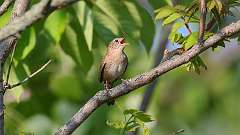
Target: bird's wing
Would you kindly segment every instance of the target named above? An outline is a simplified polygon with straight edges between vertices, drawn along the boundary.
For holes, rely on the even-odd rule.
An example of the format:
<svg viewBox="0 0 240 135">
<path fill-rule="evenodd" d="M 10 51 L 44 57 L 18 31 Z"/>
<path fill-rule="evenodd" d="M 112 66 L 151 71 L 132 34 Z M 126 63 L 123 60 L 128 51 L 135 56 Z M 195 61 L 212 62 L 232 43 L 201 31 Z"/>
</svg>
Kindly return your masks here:
<svg viewBox="0 0 240 135">
<path fill-rule="evenodd" d="M 100 66 L 99 73 L 99 81 L 102 82 L 103 80 L 103 76 L 104 70 L 106 63 L 103 61 Z"/>
<path fill-rule="evenodd" d="M 125 73 L 126 70 L 128 66 L 128 58 L 125 54 L 126 57 L 125 62 L 126 60 L 126 65 L 123 73 Z"/>
</svg>

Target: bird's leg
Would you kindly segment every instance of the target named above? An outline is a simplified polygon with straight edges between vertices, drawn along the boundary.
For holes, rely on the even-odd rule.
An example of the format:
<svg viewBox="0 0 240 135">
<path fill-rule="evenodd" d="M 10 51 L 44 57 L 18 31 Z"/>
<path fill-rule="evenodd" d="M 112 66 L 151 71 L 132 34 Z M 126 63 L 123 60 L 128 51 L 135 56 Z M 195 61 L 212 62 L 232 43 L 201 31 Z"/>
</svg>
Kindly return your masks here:
<svg viewBox="0 0 240 135">
<path fill-rule="evenodd" d="M 104 82 L 104 87 L 106 91 L 108 97 L 110 97 L 110 95 L 109 91 L 111 88 L 111 83 L 110 83 L 107 81 Z M 115 102 L 114 99 L 112 99 L 106 103 L 108 104 L 106 105 L 114 105 Z"/>
<path fill-rule="evenodd" d="M 104 89 L 106 90 L 108 97 L 109 95 L 109 91 L 111 87 L 108 81 L 105 81 L 104 84 Z"/>
</svg>

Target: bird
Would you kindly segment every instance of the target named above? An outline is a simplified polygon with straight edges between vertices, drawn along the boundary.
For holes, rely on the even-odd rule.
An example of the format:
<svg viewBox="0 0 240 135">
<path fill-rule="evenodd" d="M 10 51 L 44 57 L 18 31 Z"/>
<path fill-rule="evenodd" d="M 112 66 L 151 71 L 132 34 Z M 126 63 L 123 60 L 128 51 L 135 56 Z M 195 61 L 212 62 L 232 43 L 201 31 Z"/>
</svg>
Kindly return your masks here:
<svg viewBox="0 0 240 135">
<path fill-rule="evenodd" d="M 124 38 L 120 37 L 122 38 L 116 38 L 111 41 L 108 45 L 107 50 L 101 62 L 99 70 L 99 80 L 101 84 L 103 81 L 104 86 L 104 90 L 106 90 L 108 94 L 109 91 L 112 87 L 113 82 L 119 79 L 121 79 L 121 77 L 125 72 L 127 68 L 128 64 L 128 58 L 126 54 L 124 52 L 124 48 L 126 47 L 127 43 L 126 43 Z M 115 100 L 112 100 L 107 102 L 108 105 L 114 105 Z"/>
</svg>

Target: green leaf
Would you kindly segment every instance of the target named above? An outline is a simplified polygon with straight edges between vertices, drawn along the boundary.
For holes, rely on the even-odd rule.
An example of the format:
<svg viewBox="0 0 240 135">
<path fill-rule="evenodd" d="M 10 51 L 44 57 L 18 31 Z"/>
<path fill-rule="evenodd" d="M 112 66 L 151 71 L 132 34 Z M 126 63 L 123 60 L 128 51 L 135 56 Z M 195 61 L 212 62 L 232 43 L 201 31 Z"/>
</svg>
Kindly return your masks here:
<svg viewBox="0 0 240 135">
<path fill-rule="evenodd" d="M 139 112 L 139 110 L 133 109 L 126 109 L 125 111 L 124 109 L 124 113 L 123 111 L 124 115 L 130 114 L 134 114 L 138 112 Z"/>
<path fill-rule="evenodd" d="M 148 1 L 154 9 L 156 9 L 162 6 L 166 6 L 166 5 L 172 6 L 172 5 L 169 5 L 169 3 L 167 1 L 169 1 L 169 0 L 163 0 L 163 1 L 159 1 L 159 0 L 148 0 Z M 171 0 L 170 1 L 171 1 Z"/>
<path fill-rule="evenodd" d="M 135 122 L 135 123 L 128 125 L 127 124 L 127 128 L 126 126 L 127 131 L 133 132 L 134 131 L 141 126 L 139 124 Z"/>
<path fill-rule="evenodd" d="M 164 20 L 162 24 L 163 25 L 169 24 L 170 23 L 176 20 L 181 17 L 182 17 L 182 15 L 178 13 L 174 13 L 172 14 L 165 19 Z"/>
<path fill-rule="evenodd" d="M 125 125 L 124 122 L 120 121 L 115 121 L 115 122 L 107 120 L 106 123 L 108 126 L 116 129 L 123 129 Z"/>
<path fill-rule="evenodd" d="M 221 1 L 219 0 L 214 0 L 216 4 L 216 8 L 217 8 L 219 14 L 221 14 L 223 9 L 223 5 Z"/>
<path fill-rule="evenodd" d="M 204 40 L 208 39 L 208 38 L 214 34 L 215 33 L 209 32 L 205 32 L 204 36 Z"/>
<path fill-rule="evenodd" d="M 177 32 L 178 29 L 184 26 L 184 22 L 180 21 L 178 22 L 177 22 L 173 24 L 171 32 Z"/>
<path fill-rule="evenodd" d="M 11 16 L 11 9 L 8 10 L 8 11 L 1 16 L 0 23 L 0 28 L 1 28 L 7 24 Z M 2 2 L 1 1 L 1 3 L 2 3 Z"/>
<path fill-rule="evenodd" d="M 36 44 L 36 35 L 34 27 L 29 27 L 31 28 L 27 28 L 21 35 L 21 38 L 19 39 L 17 47 L 15 52 L 14 57 L 17 60 L 21 60 L 26 58 L 31 52 L 34 48 Z"/>
<path fill-rule="evenodd" d="M 94 25 L 94 30 L 102 39 L 104 41 L 107 43 L 113 39 L 113 38 L 123 36 L 127 41 L 128 42 L 133 45 L 135 44 L 139 44 L 139 41 L 142 41 L 146 47 L 147 50 L 150 50 L 152 44 L 154 31 L 154 25 L 153 21 L 148 13 L 143 9 L 139 5 L 136 1 L 128 0 L 123 1 L 109 0 L 100 0 L 96 1 L 93 7 Z"/>
<path fill-rule="evenodd" d="M 145 127 L 144 126 L 144 131 L 143 135 L 150 135 L 150 131 L 149 128 Z"/>
<path fill-rule="evenodd" d="M 77 14 L 78 19 L 83 30 L 84 36 L 86 40 L 86 42 L 88 46 L 89 51 L 93 50 L 92 49 L 93 32 L 93 18 L 91 9 L 90 9 L 84 1 L 79 1 L 77 4 L 75 9 Z"/>
<path fill-rule="evenodd" d="M 74 19 L 70 22 L 69 26 L 67 26 L 63 35 L 60 41 L 60 44 L 65 53 L 69 55 L 84 72 L 87 72 L 91 67 L 93 63 L 93 58 L 92 54 L 88 49 L 88 48 L 82 29 L 78 20 Z"/>
<path fill-rule="evenodd" d="M 177 32 L 177 30 L 183 26 L 184 26 L 184 23 L 182 21 L 178 21 L 180 22 L 177 22 L 173 24 L 171 32 L 168 38 L 169 38 L 169 40 L 173 43 L 178 41 L 178 39 L 179 41 L 181 37 L 182 37 L 180 33 Z"/>
<path fill-rule="evenodd" d="M 138 24 L 140 22 L 135 22 L 134 19 L 123 2 L 124 1 L 108 0 L 98 0 L 98 2 L 97 0 L 93 9 L 93 14 L 95 19 L 97 20 L 93 22 L 96 23 L 96 27 L 94 27 L 94 28 L 99 35 L 102 35 L 106 33 L 108 35 L 102 36 L 101 37 L 107 42 L 111 41 L 111 40 L 117 36 L 122 36 L 123 34 L 126 39 L 135 43 L 137 43 L 139 38 L 140 38 L 140 30 Z"/>
<path fill-rule="evenodd" d="M 160 8 L 155 11 L 157 14 L 155 18 L 156 20 L 164 18 L 176 12 L 176 11 L 173 7 L 169 6 L 165 6 L 165 7 Z"/>
<path fill-rule="evenodd" d="M 153 121 L 151 116 L 143 112 L 138 112 L 134 114 L 133 115 L 140 120 L 145 123 L 146 122 L 152 122 Z"/>
<path fill-rule="evenodd" d="M 194 32 L 190 34 L 184 42 L 183 45 L 184 45 L 185 49 L 189 49 L 190 48 L 197 43 L 198 37 L 198 32 Z"/>
<path fill-rule="evenodd" d="M 151 49 L 153 41 L 153 39 L 155 31 L 154 23 L 151 17 L 146 10 L 135 1 L 129 0 L 125 0 L 124 2 L 127 8 L 130 13 L 131 17 L 133 18 L 140 30 L 140 38 L 143 43 L 148 51 Z"/>
<path fill-rule="evenodd" d="M 46 20 L 44 25 L 44 29 L 45 28 L 48 33 L 49 31 L 50 36 L 54 39 L 56 43 L 60 43 L 59 42 L 63 33 L 68 22 L 68 15 L 65 10 L 60 10 L 53 12 Z"/>
<path fill-rule="evenodd" d="M 213 51 L 220 46 L 223 47 L 225 47 L 225 45 L 224 41 L 218 41 L 217 44 L 216 42 L 214 46 L 212 46 L 212 51 Z"/>
<path fill-rule="evenodd" d="M 164 0 L 168 5 L 172 6 L 173 4 L 172 0 Z"/>
<path fill-rule="evenodd" d="M 153 121 L 151 116 L 141 111 L 134 109 L 128 109 L 124 111 L 124 115 L 128 115 L 129 114 L 133 115 L 133 116 L 143 122 L 152 122 Z"/>
<path fill-rule="evenodd" d="M 201 67 L 205 69 L 206 70 L 207 70 L 207 66 L 206 65 L 203 61 L 199 56 L 195 56 L 190 62 L 187 66 L 187 71 L 189 71 L 193 70 L 197 73 L 200 74 L 200 69 Z"/>
<path fill-rule="evenodd" d="M 215 1 L 211 0 L 207 3 L 207 7 L 210 12 L 215 6 Z"/>
</svg>

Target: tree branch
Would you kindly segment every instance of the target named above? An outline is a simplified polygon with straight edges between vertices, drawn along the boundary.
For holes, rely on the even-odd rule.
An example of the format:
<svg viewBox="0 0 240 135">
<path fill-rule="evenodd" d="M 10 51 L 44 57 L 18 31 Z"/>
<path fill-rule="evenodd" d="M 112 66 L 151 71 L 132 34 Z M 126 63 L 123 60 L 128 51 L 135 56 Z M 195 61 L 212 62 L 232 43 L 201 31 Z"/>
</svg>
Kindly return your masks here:
<svg viewBox="0 0 240 135">
<path fill-rule="evenodd" d="M 168 42 L 168 37 L 170 33 L 171 29 L 171 26 L 167 26 L 169 27 L 164 27 L 162 31 L 163 38 L 160 42 L 158 46 L 157 50 L 155 54 L 154 60 L 154 64 L 153 67 L 156 67 L 162 60 L 164 56 L 164 51 Z M 143 99 L 140 106 L 140 110 L 142 111 L 146 111 L 146 110 L 151 98 L 151 96 L 157 83 L 157 80 L 156 80 L 147 87 L 147 89 L 144 94 Z"/>
<path fill-rule="evenodd" d="M 0 115 L 0 135 L 4 135 L 4 90 L 5 92 L 3 81 L 3 67 L 6 60 L 6 59 L 11 51 L 14 45 L 17 41 L 17 39 L 16 35 L 12 35 L 14 36 L 8 36 L 3 40 L 0 41 Z M 14 4 L 14 5 L 11 18 L 10 23 L 15 20 L 18 16 L 20 16 L 25 12 L 27 7 L 29 3 L 29 0 L 16 0 Z M 18 33 L 13 33 L 16 34 Z"/>
<path fill-rule="evenodd" d="M 28 76 L 20 82 L 15 84 L 11 85 L 7 83 L 5 87 L 4 86 L 5 90 L 14 88 L 21 85 L 36 75 L 46 68 L 51 62 L 51 60 L 48 61 L 48 62 L 43 65 L 37 70 L 30 75 Z"/>
<path fill-rule="evenodd" d="M 1 4 L 0 9 L 0 16 L 4 14 L 7 10 L 8 8 L 14 0 L 3 0 L 5 1 Z"/>
<path fill-rule="evenodd" d="M 0 30 L 0 41 L 10 36 L 22 31 L 32 24 L 40 19 L 41 19 L 48 15 L 55 10 L 66 6 L 78 1 L 80 0 L 41 0 L 40 2 L 36 4 L 29 10 L 24 14 L 22 16 L 15 19 L 10 23 L 4 27 Z"/>
<path fill-rule="evenodd" d="M 206 4 L 205 0 L 199 0 L 200 17 L 199 30 L 199 36 L 198 41 L 200 44 L 201 45 L 202 45 L 204 38 L 205 27 L 206 15 Z"/>
<path fill-rule="evenodd" d="M 184 64 L 189 62 L 192 58 L 206 50 L 211 47 L 216 43 L 221 40 L 225 38 L 233 35 L 240 31 L 240 20 L 227 26 L 222 29 L 217 33 L 210 37 L 204 42 L 203 46 L 199 46 L 199 44 L 197 44 L 190 49 L 185 52 L 181 55 L 173 59 L 165 61 L 156 67 L 149 71 L 136 76 L 130 79 L 125 82 L 118 85 L 107 92 L 103 90 L 98 92 L 84 105 L 79 110 L 67 123 L 57 130 L 56 135 L 68 135 L 72 133 L 79 126 L 99 107 L 106 102 L 124 95 L 152 82 L 158 77 L 163 74 Z"/>
</svg>

